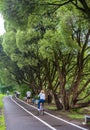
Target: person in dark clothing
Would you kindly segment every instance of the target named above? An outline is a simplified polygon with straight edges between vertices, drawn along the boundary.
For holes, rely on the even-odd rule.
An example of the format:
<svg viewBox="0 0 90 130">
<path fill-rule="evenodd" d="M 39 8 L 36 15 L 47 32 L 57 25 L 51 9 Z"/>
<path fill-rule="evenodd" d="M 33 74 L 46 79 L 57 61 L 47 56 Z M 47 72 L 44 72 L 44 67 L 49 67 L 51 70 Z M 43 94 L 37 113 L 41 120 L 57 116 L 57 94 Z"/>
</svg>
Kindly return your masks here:
<svg viewBox="0 0 90 130">
<path fill-rule="evenodd" d="M 48 104 L 50 104 L 52 101 L 52 96 L 49 92 L 47 99 Z"/>
</svg>

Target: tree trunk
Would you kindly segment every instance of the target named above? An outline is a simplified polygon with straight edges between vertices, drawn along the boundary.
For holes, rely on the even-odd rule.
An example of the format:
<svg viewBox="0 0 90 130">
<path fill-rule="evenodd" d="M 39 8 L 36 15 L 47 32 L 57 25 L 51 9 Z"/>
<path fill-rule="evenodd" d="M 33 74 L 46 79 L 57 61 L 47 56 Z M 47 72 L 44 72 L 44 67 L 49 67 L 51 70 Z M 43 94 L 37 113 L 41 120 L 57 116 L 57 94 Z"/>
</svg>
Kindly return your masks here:
<svg viewBox="0 0 90 130">
<path fill-rule="evenodd" d="M 58 110 L 62 110 L 63 108 L 63 106 L 60 102 L 58 97 L 56 93 L 52 93 L 54 94 L 55 103 Z"/>
<path fill-rule="evenodd" d="M 65 91 L 62 96 L 63 108 L 65 110 L 69 110 L 70 108 L 69 104 L 69 100 L 68 95 L 67 96 Z"/>
</svg>

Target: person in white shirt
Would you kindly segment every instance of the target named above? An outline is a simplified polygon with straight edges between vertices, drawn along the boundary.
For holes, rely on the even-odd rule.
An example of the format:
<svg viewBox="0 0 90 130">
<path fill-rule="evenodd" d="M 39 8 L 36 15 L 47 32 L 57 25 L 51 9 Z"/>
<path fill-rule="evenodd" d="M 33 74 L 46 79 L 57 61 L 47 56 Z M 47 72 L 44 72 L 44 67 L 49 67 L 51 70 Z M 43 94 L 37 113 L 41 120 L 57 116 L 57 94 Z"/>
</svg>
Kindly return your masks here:
<svg viewBox="0 0 90 130">
<path fill-rule="evenodd" d="M 30 103 L 30 100 L 31 92 L 29 91 L 26 92 L 27 99 L 27 103 Z"/>
<path fill-rule="evenodd" d="M 45 95 L 44 90 L 41 90 L 41 91 L 38 96 L 39 97 L 38 106 L 38 110 L 40 110 L 40 103 L 44 103 L 45 101 Z"/>
</svg>

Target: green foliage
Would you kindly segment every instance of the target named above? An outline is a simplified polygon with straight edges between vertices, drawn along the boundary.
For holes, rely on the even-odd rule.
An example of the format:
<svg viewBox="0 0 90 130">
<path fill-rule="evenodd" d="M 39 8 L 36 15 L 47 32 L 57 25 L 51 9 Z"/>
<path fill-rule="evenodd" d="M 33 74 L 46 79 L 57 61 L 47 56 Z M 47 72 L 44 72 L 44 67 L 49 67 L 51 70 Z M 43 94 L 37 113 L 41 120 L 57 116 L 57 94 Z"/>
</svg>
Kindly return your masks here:
<svg viewBox="0 0 90 130">
<path fill-rule="evenodd" d="M 0 94 L 0 128 L 3 130 L 5 130 L 6 125 L 5 127 L 4 113 L 3 111 L 4 107 L 3 109 L 4 105 L 3 107 L 3 101 L 2 100 L 4 96 L 5 95 Z"/>
<path fill-rule="evenodd" d="M 1 0 L 0 3 L 1 6 L 0 7 L 1 10 L 4 15 L 4 18 L 9 21 L 13 23 L 14 25 L 18 26 L 18 25 L 22 27 L 26 22 L 27 24 L 27 21 L 29 13 L 32 13 L 32 10 L 35 8 L 33 7 L 35 6 L 31 5 L 31 1 L 27 1 L 27 2 L 24 0 L 19 1 L 19 0 L 16 1 L 12 0 Z"/>
<path fill-rule="evenodd" d="M 27 84 L 23 84 L 19 86 L 18 87 L 18 91 L 20 92 L 20 96 L 23 98 L 24 97 L 26 97 L 26 92 L 30 90 L 31 92 L 31 90 L 30 86 L 26 85 Z M 16 87 L 16 89 L 17 89 L 17 88 Z"/>
<path fill-rule="evenodd" d="M 5 24 L 6 32 L 0 40 L 0 68 L 1 66 L 0 74 L 1 74 L 0 78 L 1 84 L 6 85 L 14 84 L 19 84 L 20 86 L 24 83 L 29 84 L 33 84 L 32 90 L 37 90 L 39 85 L 42 89 L 42 85 L 50 89 L 55 90 L 54 92 L 57 92 L 65 95 L 61 97 L 71 97 L 70 101 L 77 101 L 77 99 L 81 99 L 82 95 L 84 96 L 81 102 L 85 101 L 90 100 L 87 96 L 87 90 L 89 93 L 89 83 L 87 83 L 90 77 L 90 72 L 89 74 L 90 66 L 89 68 L 90 57 L 89 53 L 90 51 L 88 33 L 90 26 L 89 22 L 83 19 L 82 14 L 74 8 L 74 6 L 69 5 L 59 8 L 60 7 L 59 3 L 63 4 L 62 0 L 57 2 L 54 0 L 47 1 L 37 0 L 26 0 L 16 0 L 18 1 L 12 0 L 0 0 L 0 9 L 4 16 L 5 20 Z M 24 96 L 27 87 L 22 86 L 20 92 L 21 90 Z M 85 82 L 87 84 L 84 89 Z M 63 101 L 67 101 L 64 98 Z M 71 93 L 69 95 L 66 93 Z M 67 104 L 72 104 L 71 102 Z M 85 96 L 88 98 L 84 98 Z M 66 92 L 62 93 L 61 92 Z"/>
<path fill-rule="evenodd" d="M 16 46 L 15 41 L 16 41 L 15 37 L 15 33 L 12 31 L 8 32 L 7 32 L 4 37 L 2 44 L 5 52 L 6 52 L 6 54 L 10 56 L 16 49 Z"/>
</svg>

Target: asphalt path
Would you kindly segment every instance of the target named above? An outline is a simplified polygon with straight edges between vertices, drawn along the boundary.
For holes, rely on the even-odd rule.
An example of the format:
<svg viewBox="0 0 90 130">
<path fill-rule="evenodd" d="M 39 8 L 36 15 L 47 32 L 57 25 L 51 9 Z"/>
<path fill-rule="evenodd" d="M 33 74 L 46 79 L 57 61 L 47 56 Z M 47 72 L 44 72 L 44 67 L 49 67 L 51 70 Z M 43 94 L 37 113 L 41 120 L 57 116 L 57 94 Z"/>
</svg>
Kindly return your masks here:
<svg viewBox="0 0 90 130">
<path fill-rule="evenodd" d="M 77 125 L 77 122 L 76 124 L 71 121 L 69 121 L 62 119 L 63 118 L 59 116 L 61 115 L 57 115 L 51 112 L 45 112 L 45 114 L 43 115 L 38 115 L 37 107 L 36 107 L 32 105 L 30 105 L 21 100 L 17 98 L 12 98 L 12 96 L 8 96 L 3 99 L 4 103 L 5 120 L 6 122 L 6 130 L 89 130 L 89 129 L 84 127 L 84 126 Z"/>
</svg>

